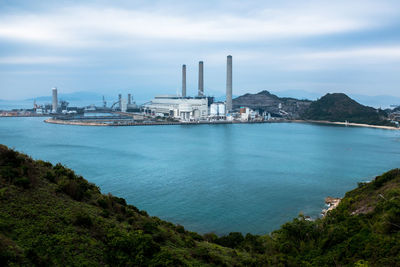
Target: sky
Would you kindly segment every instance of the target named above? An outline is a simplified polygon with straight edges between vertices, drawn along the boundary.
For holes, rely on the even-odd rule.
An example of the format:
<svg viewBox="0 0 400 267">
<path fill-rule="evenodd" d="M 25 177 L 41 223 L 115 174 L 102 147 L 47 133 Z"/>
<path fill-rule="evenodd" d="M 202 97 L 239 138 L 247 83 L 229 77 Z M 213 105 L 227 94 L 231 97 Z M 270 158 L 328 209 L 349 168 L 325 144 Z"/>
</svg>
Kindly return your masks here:
<svg viewBox="0 0 400 267">
<path fill-rule="evenodd" d="M 276 92 L 288 90 L 302 90 L 323 94 L 330 92 L 341 92 L 352 94 L 400 96 L 400 1 L 396 0 L 274 1 L 270 0 L 256 1 L 229 0 L 215 1 L 180 1 L 176 0 L 153 1 L 147 0 L 133 1 L 43 1 L 0 0 L 0 99 L 12 100 L 29 98 L 51 94 L 51 88 L 56 86 L 61 93 L 84 91 L 116 96 L 120 92 L 124 94 L 130 92 L 139 102 L 143 102 L 158 94 L 177 94 L 181 89 L 181 65 L 187 64 L 187 89 L 189 96 L 197 94 L 198 61 L 204 61 L 204 85 L 206 94 L 220 96 L 225 94 L 226 80 L 226 55 L 233 55 L 233 87 L 234 95 L 268 90 Z"/>
</svg>

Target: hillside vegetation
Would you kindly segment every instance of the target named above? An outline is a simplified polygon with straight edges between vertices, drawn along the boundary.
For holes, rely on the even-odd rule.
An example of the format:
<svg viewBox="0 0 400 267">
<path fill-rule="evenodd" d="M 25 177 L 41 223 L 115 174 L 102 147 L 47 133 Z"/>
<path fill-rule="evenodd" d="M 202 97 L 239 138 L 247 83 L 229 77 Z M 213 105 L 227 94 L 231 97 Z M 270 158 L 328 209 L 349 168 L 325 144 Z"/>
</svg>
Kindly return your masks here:
<svg viewBox="0 0 400 267">
<path fill-rule="evenodd" d="M 335 93 L 331 94 L 327 94 L 316 101 L 312 102 L 308 108 L 302 115 L 303 119 L 314 120 L 321 120 L 342 122 L 346 121 L 354 123 L 362 123 L 374 125 L 391 125 L 390 121 L 387 120 L 387 115 L 385 111 L 365 106 L 360 104 L 343 93 Z"/>
<path fill-rule="evenodd" d="M 201 235 L 185 230 L 183 226 L 177 225 L 149 216 L 119 197 L 101 194 L 99 188 L 60 164 L 53 165 L 48 162 L 33 160 L 29 157 L 0 145 L 0 266 L 180 266 L 344 266 L 398 266 L 400 261 L 400 170 L 396 169 L 379 176 L 372 183 L 360 184 L 358 188 L 347 193 L 337 208 L 329 213 L 325 218 L 314 221 L 308 221 L 301 215 L 292 221 L 285 224 L 277 231 L 263 236 L 235 233 L 220 237 L 212 233 Z"/>
</svg>

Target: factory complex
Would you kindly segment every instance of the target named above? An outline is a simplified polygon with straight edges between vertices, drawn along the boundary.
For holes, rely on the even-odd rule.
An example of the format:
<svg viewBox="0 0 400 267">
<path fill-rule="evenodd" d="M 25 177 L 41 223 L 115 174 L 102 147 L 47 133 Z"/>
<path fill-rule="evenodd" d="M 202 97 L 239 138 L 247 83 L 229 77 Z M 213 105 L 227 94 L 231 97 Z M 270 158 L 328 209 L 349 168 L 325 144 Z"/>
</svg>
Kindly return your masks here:
<svg viewBox="0 0 400 267">
<path fill-rule="evenodd" d="M 204 65 L 203 61 L 199 61 L 198 80 L 198 92 L 197 96 L 191 97 L 187 96 L 186 91 L 186 65 L 182 65 L 182 92 L 180 96 L 170 95 L 159 95 L 149 102 L 143 105 L 145 113 L 164 117 L 170 117 L 182 121 L 215 120 L 223 120 L 231 118 L 230 113 L 232 110 L 232 56 L 227 56 L 226 95 L 226 99 L 225 103 L 219 102 L 214 104 L 214 98 L 206 96 L 204 92 Z"/>
<path fill-rule="evenodd" d="M 186 73 L 186 65 L 182 65 L 182 79 L 181 94 L 173 95 L 157 95 L 150 101 L 141 105 L 137 105 L 133 100 L 132 94 L 128 93 L 127 98 L 123 98 L 121 94 L 118 95 L 118 100 L 108 106 L 103 95 L 103 106 L 69 107 L 69 102 L 62 100 L 58 102 L 58 91 L 56 87 L 52 89 L 52 104 L 37 105 L 35 100 L 33 109 L 20 111 L 18 114 L 2 112 L 0 115 L 5 116 L 8 114 L 19 116 L 52 116 L 46 122 L 87 125 L 128 125 L 151 124 L 202 123 L 231 123 L 237 121 L 262 121 L 271 119 L 270 114 L 261 114 L 246 107 L 242 107 L 237 110 L 233 110 L 232 99 L 232 56 L 228 55 L 226 63 L 226 100 L 223 102 L 215 102 L 214 97 L 206 95 L 204 91 L 204 62 L 200 61 L 198 65 L 198 86 L 197 95 L 193 96 L 187 96 Z"/>
</svg>

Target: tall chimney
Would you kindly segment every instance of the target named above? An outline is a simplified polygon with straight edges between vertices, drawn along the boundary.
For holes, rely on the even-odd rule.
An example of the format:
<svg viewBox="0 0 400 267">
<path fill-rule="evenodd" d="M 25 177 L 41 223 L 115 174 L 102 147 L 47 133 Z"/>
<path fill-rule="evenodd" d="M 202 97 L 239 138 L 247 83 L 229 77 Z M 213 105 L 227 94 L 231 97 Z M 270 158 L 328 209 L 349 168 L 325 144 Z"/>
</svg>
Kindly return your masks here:
<svg viewBox="0 0 400 267">
<path fill-rule="evenodd" d="M 228 113 L 232 111 L 232 57 L 233 56 L 229 55 L 227 57 L 227 71 L 226 90 L 226 113 Z"/>
<path fill-rule="evenodd" d="M 203 67 L 203 61 L 200 61 L 199 64 L 199 73 L 198 90 L 198 96 L 203 96 L 204 94 L 204 84 Z"/>
<path fill-rule="evenodd" d="M 128 97 L 128 104 L 131 104 L 131 94 L 129 92 Z"/>
<path fill-rule="evenodd" d="M 55 113 L 57 112 L 58 104 L 57 89 L 58 88 L 53 88 L 52 91 L 52 112 Z"/>
<path fill-rule="evenodd" d="M 182 97 L 186 97 L 186 65 L 184 65 L 186 64 L 182 65 Z"/>
</svg>

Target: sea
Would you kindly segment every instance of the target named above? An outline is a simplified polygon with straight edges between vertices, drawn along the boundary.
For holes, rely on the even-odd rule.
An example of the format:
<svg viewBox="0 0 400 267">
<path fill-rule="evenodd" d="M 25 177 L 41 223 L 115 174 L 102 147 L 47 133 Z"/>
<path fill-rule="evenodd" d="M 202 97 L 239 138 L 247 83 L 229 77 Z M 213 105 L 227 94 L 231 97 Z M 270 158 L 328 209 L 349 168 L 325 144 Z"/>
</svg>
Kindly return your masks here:
<svg viewBox="0 0 400 267">
<path fill-rule="evenodd" d="M 219 235 L 235 232 L 258 234 L 269 233 L 301 214 L 315 218 L 319 217 L 327 196 L 343 197 L 346 192 L 356 187 L 358 182 L 370 181 L 376 176 L 393 168 L 400 167 L 400 131 L 379 129 L 298 123 L 274 123 L 218 125 L 182 125 L 160 126 L 106 127 L 61 125 L 43 123 L 44 118 L 0 118 L 0 143 L 37 158 L 55 163 L 60 162 L 100 187 L 102 193 L 109 193 L 126 199 L 128 203 L 146 211 L 151 215 L 183 226 L 188 230 L 204 233 L 212 232 Z"/>
</svg>

